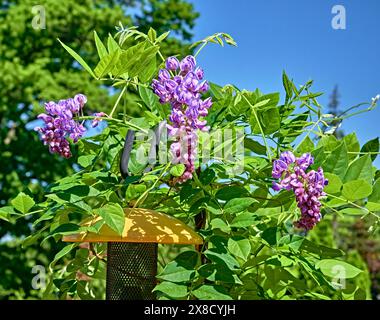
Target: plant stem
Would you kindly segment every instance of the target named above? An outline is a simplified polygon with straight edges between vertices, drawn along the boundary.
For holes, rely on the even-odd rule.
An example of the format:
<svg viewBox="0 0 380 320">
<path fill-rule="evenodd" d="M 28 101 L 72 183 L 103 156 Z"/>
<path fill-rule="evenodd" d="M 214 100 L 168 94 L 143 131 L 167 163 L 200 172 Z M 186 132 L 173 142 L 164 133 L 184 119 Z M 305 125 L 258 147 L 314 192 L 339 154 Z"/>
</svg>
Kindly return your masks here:
<svg viewBox="0 0 380 320">
<path fill-rule="evenodd" d="M 352 205 L 353 206 L 357 208 L 362 209 L 368 213 L 371 212 L 368 209 L 356 204 L 355 203 L 343 198 L 337 196 L 331 195 L 333 194 L 326 193 L 327 195 L 328 196 L 345 202 Z"/>
<path fill-rule="evenodd" d="M 109 115 L 110 118 L 112 118 L 115 111 L 120 101 L 122 96 L 125 92 L 127 88 L 127 86 L 124 86 L 124 87 L 120 93 L 114 106 Z"/>
<path fill-rule="evenodd" d="M 39 210 L 38 210 L 26 213 L 27 214 L 19 213 L 12 213 L 9 215 L 13 215 L 17 217 L 13 218 L 16 220 L 20 218 L 24 218 L 24 217 L 37 213 L 42 212 L 46 209 L 41 209 Z"/>
<path fill-rule="evenodd" d="M 255 256 L 259 255 L 257 254 L 266 246 L 263 244 L 261 244 L 256 251 L 255 251 L 253 255 Z"/>
<path fill-rule="evenodd" d="M 343 201 L 359 209 L 366 211 L 366 213 L 360 218 L 362 219 L 368 215 L 369 213 L 378 219 L 380 219 L 380 217 L 375 213 L 362 206 L 355 204 L 355 203 L 343 198 L 335 196 L 331 194 L 327 193 L 327 196 Z"/>
<path fill-rule="evenodd" d="M 350 111 L 360 107 L 361 106 L 369 104 L 366 102 L 362 102 L 347 109 L 338 115 L 338 118 L 340 118 L 344 115 L 348 113 Z M 335 120 L 336 120 L 336 118 L 332 119 Z"/>
<path fill-rule="evenodd" d="M 207 44 L 207 42 L 204 42 L 202 45 L 197 51 L 194 55 L 194 57 L 197 57 L 198 55 L 201 51 Z"/>
<path fill-rule="evenodd" d="M 307 133 L 302 140 L 298 144 L 294 149 L 296 151 L 299 147 L 306 139 L 314 129 L 319 123 L 321 120 L 321 118 L 318 119 L 318 120 Z"/>
<path fill-rule="evenodd" d="M 263 130 L 260 122 L 257 115 L 256 111 L 254 107 L 250 102 L 244 95 L 245 94 L 241 94 L 241 95 L 248 104 L 250 106 L 255 118 L 256 122 L 258 123 L 259 129 L 261 133 L 263 141 L 267 150 L 267 154 L 270 162 L 272 162 L 271 152 L 268 144 Z M 239 92 L 241 93 L 240 89 Z"/>
<path fill-rule="evenodd" d="M 126 125 L 127 126 L 135 130 L 137 130 L 143 132 L 144 134 L 148 134 L 148 131 L 132 123 L 125 120 L 120 120 L 115 118 L 105 117 L 86 116 L 85 116 L 77 118 L 80 120 L 91 120 L 97 118 L 103 119 L 107 121 L 115 122 Z"/>
<path fill-rule="evenodd" d="M 360 154 L 358 155 L 363 154 L 376 155 L 380 154 L 380 152 L 361 152 L 347 151 L 348 154 Z M 331 153 L 333 151 L 324 151 L 327 153 Z"/>
<path fill-rule="evenodd" d="M 159 181 L 160 181 L 163 176 L 167 171 L 171 164 L 170 161 L 165 167 L 159 177 L 153 184 L 153 185 L 144 192 L 137 200 L 133 207 L 134 208 L 135 208 L 141 203 L 139 202 L 143 202 L 147 196 L 149 192 L 155 188 L 158 182 Z"/>
</svg>

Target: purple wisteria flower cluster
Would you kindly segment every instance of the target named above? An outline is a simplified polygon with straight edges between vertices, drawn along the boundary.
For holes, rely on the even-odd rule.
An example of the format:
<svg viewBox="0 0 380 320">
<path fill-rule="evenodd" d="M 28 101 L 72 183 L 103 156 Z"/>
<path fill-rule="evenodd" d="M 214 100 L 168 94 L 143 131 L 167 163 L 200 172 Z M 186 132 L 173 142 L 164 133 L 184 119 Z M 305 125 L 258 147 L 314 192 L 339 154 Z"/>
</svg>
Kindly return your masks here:
<svg viewBox="0 0 380 320">
<path fill-rule="evenodd" d="M 38 118 L 44 121 L 44 127 L 36 127 L 35 130 L 41 133 L 41 138 L 45 145 L 48 145 L 51 153 L 56 153 L 66 158 L 71 157 L 70 145 L 67 137 L 71 138 L 75 144 L 81 138 L 86 130 L 83 125 L 73 119 L 74 115 L 77 115 L 82 112 L 83 107 L 87 101 L 86 95 L 81 94 L 77 94 L 74 98 L 70 98 L 65 100 L 61 100 L 57 103 L 52 101 L 45 103 L 45 107 L 46 113 L 39 114 Z"/>
<path fill-rule="evenodd" d="M 166 61 L 166 68 L 159 71 L 158 78 L 153 80 L 152 87 L 161 104 L 171 103 L 171 114 L 169 118 L 171 123 L 168 127 L 169 136 L 175 139 L 170 148 L 174 164 L 181 163 L 185 165 L 185 173 L 175 181 L 182 183 L 192 178 L 192 175 L 195 169 L 194 164 L 196 156 L 196 149 L 198 141 L 196 130 L 200 130 L 205 132 L 209 130 L 206 120 L 200 118 L 207 116 L 208 110 L 212 104 L 211 98 L 202 100 L 202 94 L 209 90 L 208 82 L 203 80 L 204 72 L 201 68 L 196 66 L 196 59 L 192 56 L 188 56 L 180 61 L 175 57 L 169 57 Z"/>
<path fill-rule="evenodd" d="M 277 191 L 282 189 L 293 190 L 299 207 L 301 212 L 301 218 L 295 222 L 295 226 L 306 230 L 310 230 L 320 221 L 321 217 L 320 209 L 321 205 L 319 198 L 325 195 L 323 191 L 324 187 L 328 184 L 328 180 L 324 176 L 323 170 L 320 166 L 316 172 L 315 170 L 305 171 L 314 163 L 314 159 L 308 152 L 297 158 L 294 155 L 291 151 L 286 151 L 281 154 L 279 159 L 274 161 L 273 164 L 272 176 L 276 179 L 280 179 L 279 183 L 275 182 L 273 184 L 273 189 Z"/>
</svg>

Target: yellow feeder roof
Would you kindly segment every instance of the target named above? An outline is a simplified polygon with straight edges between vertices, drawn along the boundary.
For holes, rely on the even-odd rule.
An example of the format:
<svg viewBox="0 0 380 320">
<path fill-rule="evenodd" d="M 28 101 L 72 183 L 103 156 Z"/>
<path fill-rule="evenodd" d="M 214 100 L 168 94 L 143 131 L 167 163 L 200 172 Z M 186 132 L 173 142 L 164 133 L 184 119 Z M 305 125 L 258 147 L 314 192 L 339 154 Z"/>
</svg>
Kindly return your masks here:
<svg viewBox="0 0 380 320">
<path fill-rule="evenodd" d="M 105 224 L 103 225 L 98 233 L 85 232 L 71 235 L 67 235 L 63 237 L 63 241 L 68 242 L 122 242 L 176 244 L 202 244 L 204 239 L 183 222 L 171 216 L 148 209 L 136 208 L 125 208 L 125 224 L 123 232 L 121 236 L 119 235 Z M 98 217 L 94 219 L 86 220 L 82 225 L 87 226 L 91 226 L 102 218 Z"/>
</svg>

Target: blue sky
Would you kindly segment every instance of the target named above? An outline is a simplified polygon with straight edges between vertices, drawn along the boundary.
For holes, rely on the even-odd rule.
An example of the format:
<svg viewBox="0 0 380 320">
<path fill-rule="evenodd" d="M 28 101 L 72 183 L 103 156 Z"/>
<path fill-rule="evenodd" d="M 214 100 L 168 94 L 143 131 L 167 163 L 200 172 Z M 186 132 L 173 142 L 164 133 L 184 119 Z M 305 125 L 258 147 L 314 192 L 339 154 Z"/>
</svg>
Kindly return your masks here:
<svg viewBox="0 0 380 320">
<path fill-rule="evenodd" d="M 319 98 L 320 103 L 327 106 L 330 94 L 337 83 L 341 96 L 341 110 L 362 102 L 369 101 L 380 92 L 380 24 L 380 0 L 350 0 L 342 1 L 314 0 L 190 0 L 201 14 L 196 24 L 194 40 L 198 40 L 217 32 L 226 32 L 231 34 L 238 43 L 238 47 L 221 47 L 214 45 L 205 48 L 199 56 L 198 63 L 204 67 L 206 78 L 219 84 L 233 83 L 239 87 L 253 90 L 257 87 L 264 92 L 282 91 L 281 73 L 283 69 L 298 84 L 302 84 L 309 79 L 314 79 L 314 92 L 319 91 L 325 92 L 324 96 Z M 343 130 L 347 132 L 356 131 L 361 144 L 380 135 L 380 106 L 373 111 L 350 119 L 343 123 Z M 344 5 L 346 12 L 346 30 L 334 30 L 331 25 L 331 21 L 334 16 L 331 12 L 333 5 Z"/>
</svg>

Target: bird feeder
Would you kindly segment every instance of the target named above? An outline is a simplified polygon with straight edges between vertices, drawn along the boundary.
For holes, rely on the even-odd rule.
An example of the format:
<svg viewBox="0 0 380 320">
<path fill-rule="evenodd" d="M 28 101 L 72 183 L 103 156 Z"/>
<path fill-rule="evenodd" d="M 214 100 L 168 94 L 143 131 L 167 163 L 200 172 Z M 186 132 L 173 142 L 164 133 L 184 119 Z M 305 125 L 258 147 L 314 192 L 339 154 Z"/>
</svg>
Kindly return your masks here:
<svg viewBox="0 0 380 320">
<path fill-rule="evenodd" d="M 87 232 L 64 236 L 62 241 L 69 242 L 107 243 L 106 300 L 154 300 L 156 294 L 152 291 L 156 284 L 158 244 L 169 244 L 198 245 L 204 242 L 199 235 L 183 222 L 171 216 L 148 209 L 138 208 L 125 208 L 125 222 L 122 234 L 118 234 L 105 224 L 101 227 L 98 233 Z M 130 152 L 133 144 L 134 132 L 130 130 L 127 135 L 120 164 L 120 170 L 124 179 L 128 174 L 128 165 Z M 98 217 L 81 222 L 83 226 L 90 227 L 102 218 Z"/>
</svg>

